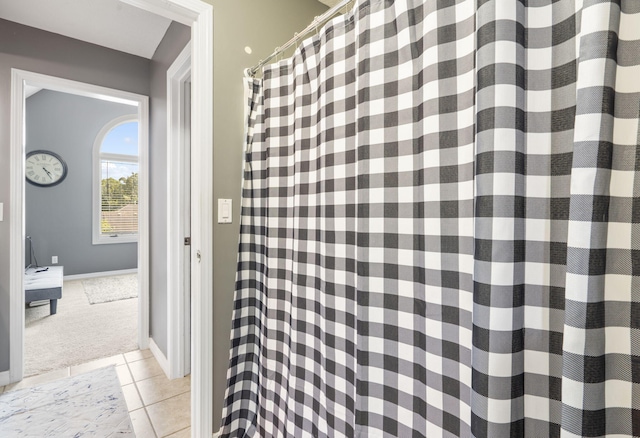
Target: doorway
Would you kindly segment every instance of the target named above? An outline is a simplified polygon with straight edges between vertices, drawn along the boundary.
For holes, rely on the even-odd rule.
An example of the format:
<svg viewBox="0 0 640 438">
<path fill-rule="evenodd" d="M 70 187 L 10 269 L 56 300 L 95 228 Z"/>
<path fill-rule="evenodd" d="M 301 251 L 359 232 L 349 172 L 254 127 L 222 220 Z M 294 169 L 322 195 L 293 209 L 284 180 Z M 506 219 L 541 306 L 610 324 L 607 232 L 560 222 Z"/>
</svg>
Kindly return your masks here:
<svg viewBox="0 0 640 438">
<path fill-rule="evenodd" d="M 191 309 L 191 374 L 192 378 L 191 405 L 192 436 L 202 437 L 213 435 L 213 272 L 213 179 L 210 171 L 213 160 L 213 129 L 211 123 L 213 111 L 213 9 L 210 4 L 196 0 L 120 0 L 126 3 L 191 27 L 192 43 L 192 73 L 191 174 L 192 219 L 191 224 Z M 24 307 L 23 271 L 24 251 L 24 212 L 21 207 L 24 194 L 24 155 L 22 130 L 23 90 L 15 85 L 11 92 L 12 117 L 11 122 L 10 255 L 10 361 L 9 380 L 13 382 L 21 379 L 23 374 L 22 360 L 24 316 L 20 317 Z M 148 277 L 141 276 L 141 290 L 148 289 Z M 13 85 L 19 83 L 15 76 L 18 72 L 14 71 Z M 143 326 L 148 327 L 148 316 Z"/>
<path fill-rule="evenodd" d="M 12 260 L 24 260 L 25 248 L 25 239 L 18 236 L 25 236 L 25 127 L 25 88 L 31 87 L 96 99 L 103 101 L 133 106 L 138 123 L 138 221 L 139 227 L 137 257 L 138 281 L 138 326 L 137 342 L 140 349 L 148 349 L 149 339 L 149 292 L 148 288 L 149 264 L 148 169 L 148 150 L 149 110 L 148 97 L 132 93 L 15 69 L 12 72 L 12 114 L 14 115 L 12 137 L 13 187 L 19 187 L 19 195 L 12 198 L 13 214 L 19 213 L 20 220 L 12 223 L 17 230 L 12 235 Z M 25 301 L 24 284 L 24 264 L 14 263 L 11 274 L 18 277 L 12 290 L 11 373 L 12 382 L 21 380 L 24 374 L 24 332 L 25 322 L 24 305 Z"/>
<path fill-rule="evenodd" d="M 137 242 L 138 228 L 138 106 L 134 103 L 128 104 L 38 87 L 27 82 L 24 117 L 27 184 L 24 201 L 27 254 L 25 265 L 32 265 L 25 272 L 25 326 L 24 375 L 30 376 L 138 349 L 139 334 L 138 319 Z M 56 269 L 64 279 L 64 287 L 60 288 L 61 301 L 56 311 L 49 311 L 49 300 L 39 301 L 40 295 L 55 292 L 43 289 L 46 276 L 54 278 Z M 49 174 L 55 175 L 57 169 L 62 179 L 54 180 Z M 52 156 L 57 156 L 53 165 Z"/>
</svg>

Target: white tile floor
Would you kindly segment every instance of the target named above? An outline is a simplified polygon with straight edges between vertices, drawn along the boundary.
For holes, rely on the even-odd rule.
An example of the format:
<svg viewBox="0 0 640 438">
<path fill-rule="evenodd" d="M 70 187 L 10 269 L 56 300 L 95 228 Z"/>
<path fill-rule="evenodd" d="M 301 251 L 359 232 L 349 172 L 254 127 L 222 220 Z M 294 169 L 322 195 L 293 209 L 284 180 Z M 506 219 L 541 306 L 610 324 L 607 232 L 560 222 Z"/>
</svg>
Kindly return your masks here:
<svg viewBox="0 0 640 438">
<path fill-rule="evenodd" d="M 137 438 L 190 438 L 190 377 L 172 380 L 168 379 L 149 350 L 137 350 L 131 352 L 74 366 L 27 378 L 17 383 L 0 388 L 0 394 L 7 391 L 29 387 L 82 373 L 113 364 L 115 364 Z"/>
</svg>

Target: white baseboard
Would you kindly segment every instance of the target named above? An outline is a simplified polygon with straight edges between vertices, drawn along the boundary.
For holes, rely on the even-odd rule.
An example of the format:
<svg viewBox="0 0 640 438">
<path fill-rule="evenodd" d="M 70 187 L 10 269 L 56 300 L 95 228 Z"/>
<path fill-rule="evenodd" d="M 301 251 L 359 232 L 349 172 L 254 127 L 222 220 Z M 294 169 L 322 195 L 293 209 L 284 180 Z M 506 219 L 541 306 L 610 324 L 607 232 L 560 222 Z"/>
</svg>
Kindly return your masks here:
<svg viewBox="0 0 640 438">
<path fill-rule="evenodd" d="M 164 372 L 168 379 L 170 378 L 169 369 L 169 362 L 166 356 L 162 352 L 153 339 L 154 338 L 149 338 L 149 348 L 158 363 Z"/>
<path fill-rule="evenodd" d="M 121 275 L 134 274 L 138 272 L 137 268 L 131 269 L 99 272 L 82 274 L 69 275 L 65 275 L 62 279 L 66 281 L 71 280 L 77 280 L 93 278 L 110 276 Z"/>
<path fill-rule="evenodd" d="M 4 386 L 10 384 L 11 382 L 10 376 L 10 372 L 8 369 L 7 371 L 1 372 L 0 373 L 0 386 Z"/>
</svg>

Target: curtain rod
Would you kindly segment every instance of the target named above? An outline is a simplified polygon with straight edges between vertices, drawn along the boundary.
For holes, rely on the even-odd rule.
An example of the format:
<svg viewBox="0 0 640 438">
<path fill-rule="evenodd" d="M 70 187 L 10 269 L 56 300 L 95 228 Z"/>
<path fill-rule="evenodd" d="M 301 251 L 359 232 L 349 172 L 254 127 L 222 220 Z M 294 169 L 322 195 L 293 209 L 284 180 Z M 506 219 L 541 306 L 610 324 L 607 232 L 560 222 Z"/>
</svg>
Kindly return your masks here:
<svg viewBox="0 0 640 438">
<path fill-rule="evenodd" d="M 320 16 L 316 16 L 312 23 L 307 26 L 302 32 L 297 33 L 286 43 L 282 47 L 277 47 L 273 53 L 253 67 L 248 69 L 247 72 L 252 78 L 256 72 L 274 58 L 299 41 L 303 36 L 316 29 L 328 21 L 343 7 L 354 0 L 342 0 Z"/>
</svg>

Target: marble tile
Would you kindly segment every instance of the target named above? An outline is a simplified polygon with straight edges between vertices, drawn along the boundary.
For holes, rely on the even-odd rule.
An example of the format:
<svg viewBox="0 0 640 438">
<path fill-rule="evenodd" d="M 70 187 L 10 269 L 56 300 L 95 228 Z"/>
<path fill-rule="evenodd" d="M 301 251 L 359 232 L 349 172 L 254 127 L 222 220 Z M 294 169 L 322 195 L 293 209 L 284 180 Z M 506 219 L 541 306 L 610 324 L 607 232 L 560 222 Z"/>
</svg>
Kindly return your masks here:
<svg viewBox="0 0 640 438">
<path fill-rule="evenodd" d="M 168 438 L 191 438 L 191 429 L 190 427 L 165 437 Z"/>
<path fill-rule="evenodd" d="M 118 375 L 121 385 L 122 386 L 127 385 L 133 383 L 133 379 L 127 365 L 120 365 L 116 367 L 116 371 Z"/>
<path fill-rule="evenodd" d="M 23 379 L 22 381 L 7 385 L 5 388 L 5 393 L 11 391 L 27 388 L 65 378 L 69 376 L 69 368 L 63 368 L 63 369 L 52 371 L 47 373 L 34 376 Z"/>
<path fill-rule="evenodd" d="M 130 363 L 128 365 L 134 380 L 137 381 L 163 374 L 163 371 L 160 366 L 155 359 L 154 357 L 149 358 Z"/>
<path fill-rule="evenodd" d="M 130 363 L 131 362 L 139 361 L 140 360 L 149 358 L 153 356 L 152 352 L 148 349 L 144 350 L 135 350 L 124 354 L 125 360 Z"/>
<path fill-rule="evenodd" d="M 147 406 L 180 394 L 190 391 L 190 387 L 191 381 L 189 376 L 179 379 L 170 380 L 163 374 L 140 381 L 136 382 L 137 387 L 144 403 Z"/>
<path fill-rule="evenodd" d="M 8 412 L 16 412 L 24 407 L 29 410 L 57 402 L 58 401 L 79 396 L 97 391 L 106 392 L 115 392 L 111 386 L 115 377 L 117 383 L 117 376 L 112 367 L 98 370 L 71 378 L 65 378 L 39 385 L 8 392 L 2 395 L 0 402 L 0 416 Z M 117 394 L 119 400 L 123 400 L 121 393 L 118 389 Z"/>
<path fill-rule="evenodd" d="M 155 430 L 160 437 L 163 437 L 179 431 L 190 426 L 190 393 L 185 393 L 146 407 L 150 419 Z"/>
<path fill-rule="evenodd" d="M 154 431 L 150 421 L 144 408 L 130 412 L 130 416 L 133 426 L 136 438 L 156 438 L 156 435 Z"/>
<path fill-rule="evenodd" d="M 139 409 L 143 407 L 143 404 L 137 389 L 133 383 L 128 385 L 122 386 L 122 390 L 128 407 L 128 410 L 131 411 Z"/>
<path fill-rule="evenodd" d="M 73 366 L 70 369 L 71 376 L 80 374 L 97 369 L 105 367 L 111 365 L 122 365 L 126 363 L 123 355 L 121 354 L 110 357 L 99 359 L 89 362 Z"/>
<path fill-rule="evenodd" d="M 113 436 L 134 437 L 133 430 L 124 397 L 114 367 L 108 367 L 85 374 L 71 377 L 28 388 L 7 392 L 0 396 L 0 436 L 36 436 L 40 437 L 83 436 Z"/>
</svg>

